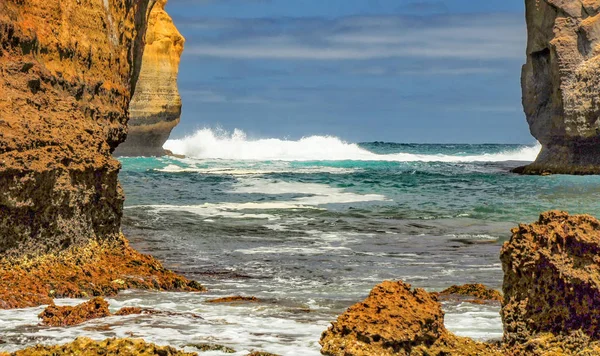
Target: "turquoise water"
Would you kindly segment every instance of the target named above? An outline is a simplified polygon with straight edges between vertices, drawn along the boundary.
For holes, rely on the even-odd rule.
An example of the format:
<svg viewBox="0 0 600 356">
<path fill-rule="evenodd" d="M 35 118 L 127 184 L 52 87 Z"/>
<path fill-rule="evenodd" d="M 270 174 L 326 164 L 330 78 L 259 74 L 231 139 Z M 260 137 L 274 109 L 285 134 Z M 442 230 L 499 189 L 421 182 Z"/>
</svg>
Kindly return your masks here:
<svg viewBox="0 0 600 356">
<path fill-rule="evenodd" d="M 129 291 L 109 300 L 113 309 L 123 306 L 140 306 L 185 313 L 178 316 L 146 316 L 112 317 L 69 329 L 40 327 L 35 316 L 41 308 L 0 312 L 0 328 L 3 342 L 0 349 L 10 351 L 32 344 L 67 342 L 82 334 L 95 338 L 136 336 L 155 343 L 184 347 L 190 343 L 219 343 L 235 348 L 241 356 L 252 350 L 263 350 L 284 355 L 319 355 L 319 335 L 346 307 L 363 299 L 375 284 L 387 279 L 400 279 L 433 292 L 455 284 L 479 282 L 501 289 L 502 269 L 499 259 L 499 249 L 517 223 L 535 221 L 540 212 L 554 208 L 600 216 L 600 177 L 548 176 L 521 176 L 509 173 L 510 169 L 534 159 L 540 147 L 517 145 L 412 145 L 388 143 L 351 144 L 332 137 L 314 137 L 296 141 L 276 140 L 250 140 L 240 133 L 222 136 L 203 129 L 190 138 L 169 141 L 166 147 L 188 158 L 123 158 L 120 179 L 126 195 L 123 231 L 136 248 L 159 257 L 169 267 L 208 286 L 208 294 L 139 292 Z M 502 336 L 499 306 L 449 302 L 444 304 L 446 327 L 460 335 L 481 339 L 494 339 Z M 263 302 L 238 305 L 208 305 L 205 299 L 231 295 L 258 296 Z M 203 316 L 203 320 L 188 317 L 189 312 Z M 74 304 L 80 301 L 62 300 L 57 304 Z"/>
</svg>

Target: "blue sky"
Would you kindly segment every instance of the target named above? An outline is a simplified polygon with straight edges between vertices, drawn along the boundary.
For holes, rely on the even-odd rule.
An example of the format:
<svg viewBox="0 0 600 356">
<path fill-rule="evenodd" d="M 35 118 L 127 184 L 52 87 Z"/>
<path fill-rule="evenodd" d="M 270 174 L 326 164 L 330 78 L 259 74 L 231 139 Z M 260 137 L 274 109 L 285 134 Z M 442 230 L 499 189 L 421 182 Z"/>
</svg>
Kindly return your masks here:
<svg viewBox="0 0 600 356">
<path fill-rule="evenodd" d="M 254 138 L 273 137 L 295 139 L 311 135 L 334 135 L 353 142 L 378 141 L 440 143 L 533 143 L 521 108 L 520 69 L 525 59 L 525 29 L 523 0 L 207 0 L 171 0 L 167 9 L 187 41 L 180 69 L 179 84 L 183 102 L 182 122 L 174 131 L 172 137 L 181 137 L 203 127 L 220 127 L 226 130 L 241 129 Z"/>
</svg>

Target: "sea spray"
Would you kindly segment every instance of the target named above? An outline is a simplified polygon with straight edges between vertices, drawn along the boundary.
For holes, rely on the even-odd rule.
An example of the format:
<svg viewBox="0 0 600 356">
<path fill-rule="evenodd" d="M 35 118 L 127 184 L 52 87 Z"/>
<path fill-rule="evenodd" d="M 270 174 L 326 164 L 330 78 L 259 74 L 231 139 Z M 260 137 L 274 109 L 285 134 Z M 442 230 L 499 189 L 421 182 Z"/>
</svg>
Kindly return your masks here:
<svg viewBox="0 0 600 356">
<path fill-rule="evenodd" d="M 513 161 L 534 161 L 542 147 L 538 144 L 534 146 L 523 146 L 519 148 L 502 152 L 486 153 L 473 155 L 461 154 L 450 155 L 446 154 L 417 154 L 405 152 L 398 152 L 386 154 L 374 153 L 355 143 L 349 143 L 337 137 L 331 136 L 310 136 L 295 140 L 271 138 L 267 139 L 249 139 L 243 131 L 237 129 L 230 133 L 220 130 L 214 130 L 206 128 L 199 130 L 192 135 L 181 139 L 167 141 L 164 148 L 178 154 L 182 154 L 192 158 L 206 159 L 270 161 L 379 161 L 402 162 L 490 162 Z"/>
</svg>

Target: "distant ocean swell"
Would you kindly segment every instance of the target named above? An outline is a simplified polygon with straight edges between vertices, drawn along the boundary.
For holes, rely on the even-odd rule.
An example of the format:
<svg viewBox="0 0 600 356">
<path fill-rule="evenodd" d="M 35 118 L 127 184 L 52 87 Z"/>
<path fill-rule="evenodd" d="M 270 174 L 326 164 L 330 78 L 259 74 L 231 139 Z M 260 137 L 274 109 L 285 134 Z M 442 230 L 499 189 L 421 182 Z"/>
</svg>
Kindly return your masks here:
<svg viewBox="0 0 600 356">
<path fill-rule="evenodd" d="M 285 140 L 273 138 L 252 140 L 242 131 L 237 129 L 230 133 L 221 130 L 201 129 L 190 136 L 180 139 L 167 141 L 164 148 L 191 158 L 206 159 L 267 161 L 376 161 L 403 162 L 476 162 L 529 161 L 534 161 L 542 147 L 538 144 L 533 146 L 522 146 L 518 148 L 495 153 L 473 154 L 466 152 L 457 152 L 453 154 L 424 154 L 406 152 L 382 153 L 375 153 L 366 149 L 360 144 L 346 142 L 337 137 L 331 136 L 315 136 L 305 137 L 298 140 Z"/>
</svg>

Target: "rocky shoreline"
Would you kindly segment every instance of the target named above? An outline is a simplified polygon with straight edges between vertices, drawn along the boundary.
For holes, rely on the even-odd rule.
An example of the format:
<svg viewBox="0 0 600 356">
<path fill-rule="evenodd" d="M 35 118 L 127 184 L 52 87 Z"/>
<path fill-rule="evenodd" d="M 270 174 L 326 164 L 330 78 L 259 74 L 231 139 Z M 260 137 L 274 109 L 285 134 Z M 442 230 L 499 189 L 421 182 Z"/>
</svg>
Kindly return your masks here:
<svg viewBox="0 0 600 356">
<path fill-rule="evenodd" d="M 501 258 L 505 274 L 503 287 L 502 312 L 504 335 L 502 342 L 482 343 L 454 335 L 444 328 L 444 314 L 438 299 L 440 294 L 427 292 L 404 283 L 387 281 L 375 287 L 367 299 L 349 308 L 321 337 L 322 353 L 326 355 L 559 355 L 592 355 L 600 352 L 597 316 L 600 304 L 600 221 L 588 215 L 573 215 L 558 210 L 541 214 L 538 222 L 529 225 L 523 224 L 512 230 L 512 238 L 502 247 Z M 472 295 L 481 295 L 482 288 L 464 287 L 450 287 L 449 292 L 465 292 Z M 499 293 L 483 293 L 498 301 Z"/>
</svg>

